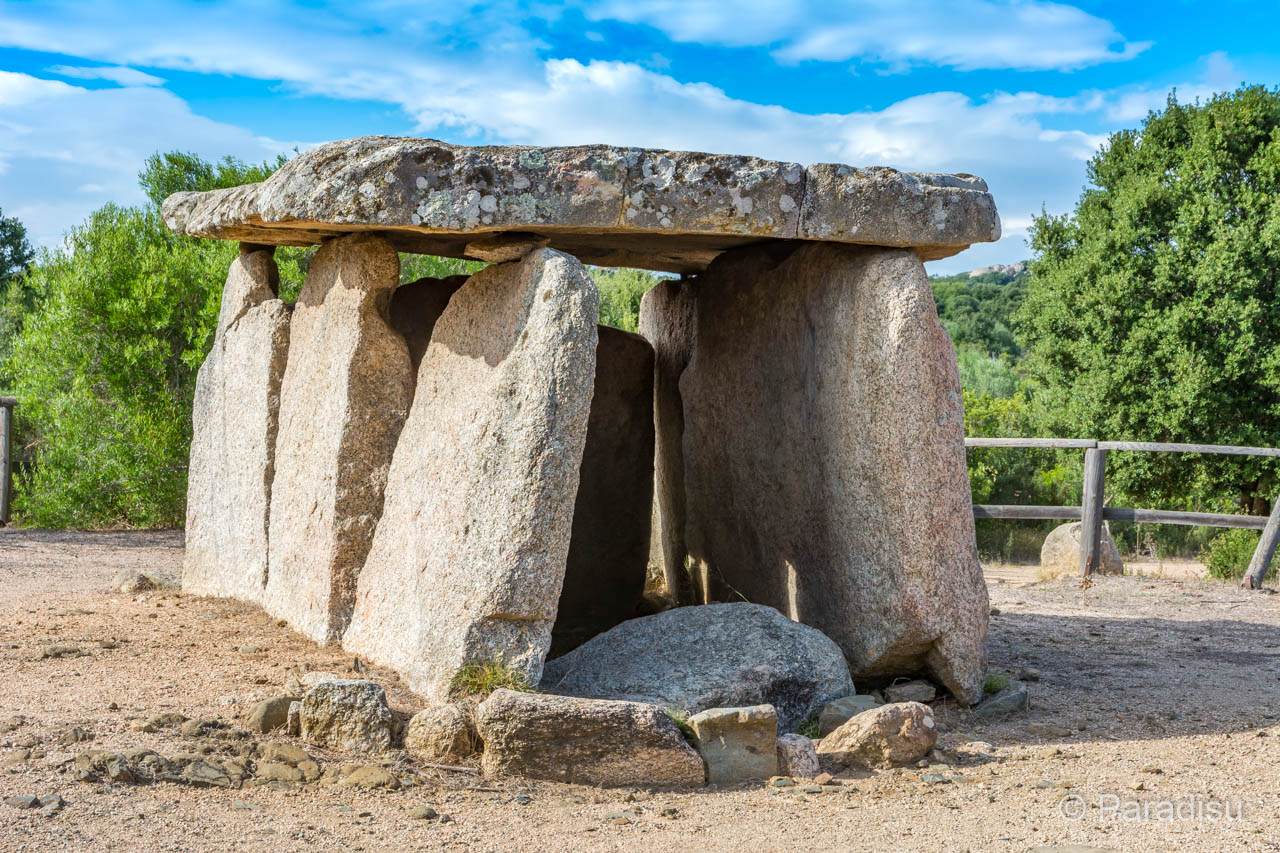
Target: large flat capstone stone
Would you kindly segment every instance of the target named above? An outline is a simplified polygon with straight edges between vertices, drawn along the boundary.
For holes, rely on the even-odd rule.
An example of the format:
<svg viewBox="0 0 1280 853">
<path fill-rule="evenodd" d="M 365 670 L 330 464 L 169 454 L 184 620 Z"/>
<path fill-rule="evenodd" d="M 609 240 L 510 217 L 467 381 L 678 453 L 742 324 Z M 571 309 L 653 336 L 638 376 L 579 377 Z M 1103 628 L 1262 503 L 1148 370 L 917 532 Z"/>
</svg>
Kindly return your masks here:
<svg viewBox="0 0 1280 853">
<path fill-rule="evenodd" d="M 696 331 L 691 360 L 678 381 L 682 408 L 687 546 L 704 600 L 745 599 L 771 605 L 794 619 L 820 629 L 844 649 L 856 677 L 929 671 L 956 696 L 973 703 L 982 697 L 989 602 L 977 557 L 963 442 L 963 410 L 954 350 L 941 325 L 921 261 L 909 251 L 838 245 L 793 243 L 737 250 L 723 256 L 696 280 Z"/>
<path fill-rule="evenodd" d="M 181 234 L 284 245 L 311 245 L 330 237 L 374 228 L 401 251 L 481 259 L 482 236 L 528 235 L 591 264 L 687 272 L 701 271 L 723 250 L 768 239 L 818 240 L 911 248 L 925 261 L 950 256 L 974 243 L 998 240 L 1001 226 L 985 183 L 974 176 L 903 172 L 885 167 L 860 168 L 836 164 L 801 165 L 752 157 L 594 145 L 572 147 L 458 146 L 423 138 L 364 137 L 324 144 L 293 159 L 262 183 L 200 193 L 180 192 L 165 200 L 163 211 L 168 227 Z"/>
<path fill-rule="evenodd" d="M 388 323 L 387 309 L 399 275 L 399 260 L 392 246 L 374 235 L 356 234 L 326 243 L 316 254 L 293 313 L 288 358 L 282 387 L 269 534 L 269 571 L 263 606 L 318 643 L 336 643 L 347 626 L 355 600 L 356 580 L 369 549 L 382 508 L 387 472 L 413 393 L 410 357 L 403 339 Z"/>
<path fill-rule="evenodd" d="M 598 310 L 597 290 L 580 262 L 561 252 L 537 248 L 519 261 L 491 266 L 474 275 L 453 295 L 434 328 L 418 373 L 416 394 L 389 472 L 384 511 L 360 579 L 354 615 L 343 648 L 399 671 L 410 688 L 437 702 L 448 699 L 457 673 L 468 663 L 500 662 L 538 681 L 549 645 L 564 576 L 594 381 Z"/>
<path fill-rule="evenodd" d="M 240 256 L 233 262 L 226 283 L 213 347 L 198 373 L 194 403 L 182 586 L 188 593 L 233 597 L 252 602 L 260 602 L 267 579 L 269 510 L 274 463 L 280 389 L 288 353 L 290 310 L 277 296 L 278 276 L 271 248 L 242 246 Z"/>
</svg>

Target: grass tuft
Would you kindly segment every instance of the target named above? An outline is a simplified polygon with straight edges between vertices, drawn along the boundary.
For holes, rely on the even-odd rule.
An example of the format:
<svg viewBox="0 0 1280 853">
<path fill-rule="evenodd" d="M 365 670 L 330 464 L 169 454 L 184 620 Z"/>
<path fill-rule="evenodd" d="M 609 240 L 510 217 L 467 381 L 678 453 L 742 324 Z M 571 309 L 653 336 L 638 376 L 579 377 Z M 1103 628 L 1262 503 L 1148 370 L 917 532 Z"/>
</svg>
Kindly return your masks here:
<svg viewBox="0 0 1280 853">
<path fill-rule="evenodd" d="M 985 694 L 994 694 L 1005 688 L 1009 682 L 1009 676 L 1004 674 L 992 674 L 987 676 L 984 682 L 983 689 Z"/>
<path fill-rule="evenodd" d="M 524 692 L 535 692 L 533 687 L 524 673 L 498 661 L 473 661 L 465 664 L 452 679 L 450 692 L 457 699 L 474 699 L 481 701 L 497 689 L 504 688 Z"/>
</svg>

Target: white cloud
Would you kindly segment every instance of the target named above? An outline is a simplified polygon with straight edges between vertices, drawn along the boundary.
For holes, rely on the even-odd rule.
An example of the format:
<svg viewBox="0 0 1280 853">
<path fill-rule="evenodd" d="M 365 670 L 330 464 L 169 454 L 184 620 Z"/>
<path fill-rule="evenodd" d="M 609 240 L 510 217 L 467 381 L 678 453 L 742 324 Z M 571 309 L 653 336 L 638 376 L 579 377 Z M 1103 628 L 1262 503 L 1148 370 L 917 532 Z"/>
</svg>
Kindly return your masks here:
<svg viewBox="0 0 1280 853">
<path fill-rule="evenodd" d="M 0 188 L 0 205 L 7 215 L 17 215 L 28 228 L 33 241 L 46 246 L 58 243 L 63 233 L 107 199 L 127 204 L 143 200 L 136 178 L 146 156 L 158 150 L 182 149 L 213 157 L 231 154 L 251 161 L 272 158 L 282 144 L 254 136 L 249 131 L 195 115 L 183 100 L 163 89 L 145 87 L 90 89 L 0 70 L 0 170 L 5 176 Z"/>
<path fill-rule="evenodd" d="M 77 79 L 101 79 L 116 83 L 122 86 L 159 86 L 165 83 L 164 79 L 125 66 L 79 66 L 57 65 L 46 69 L 50 74 Z"/>
<path fill-rule="evenodd" d="M 657 28 L 674 40 L 735 47 L 770 46 L 778 59 L 789 62 L 866 60 L 887 64 L 892 70 L 923 63 L 962 69 L 1074 69 L 1132 58 L 1150 46 L 1149 42 L 1127 42 L 1110 23 L 1073 6 L 1042 0 L 931 0 L 909 3 L 893 0 L 832 3 L 825 0 L 738 0 L 732 4 L 713 0 L 605 0 L 586 4 L 588 18 L 645 24 Z"/>
</svg>

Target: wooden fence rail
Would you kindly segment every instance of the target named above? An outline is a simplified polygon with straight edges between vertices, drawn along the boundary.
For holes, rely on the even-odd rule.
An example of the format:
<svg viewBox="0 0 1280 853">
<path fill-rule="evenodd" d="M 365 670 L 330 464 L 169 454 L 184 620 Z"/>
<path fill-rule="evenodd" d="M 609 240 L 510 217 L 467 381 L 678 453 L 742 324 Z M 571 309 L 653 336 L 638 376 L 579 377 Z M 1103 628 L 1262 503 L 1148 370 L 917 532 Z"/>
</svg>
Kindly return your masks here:
<svg viewBox="0 0 1280 853">
<path fill-rule="evenodd" d="M 17 403 L 16 399 L 8 397 L 0 397 L 0 527 L 8 523 L 10 506 L 12 457 L 12 409 Z"/>
<path fill-rule="evenodd" d="M 1104 507 L 1106 457 L 1109 451 L 1169 452 L 1280 457 L 1280 449 L 1255 447 L 1147 442 L 1110 442 L 1087 439 L 1027 438 L 965 438 L 965 448 L 1038 448 L 1081 449 L 1085 450 L 1083 491 L 1081 506 L 974 505 L 974 518 L 1007 519 L 1051 519 L 1078 520 L 1082 522 L 1080 563 L 1080 576 L 1091 575 L 1099 566 L 1103 521 L 1115 521 L 1172 524 L 1262 530 L 1262 535 L 1241 585 L 1249 589 L 1259 589 L 1280 541 L 1280 496 L 1274 502 L 1270 518 L 1244 515 Z"/>
</svg>

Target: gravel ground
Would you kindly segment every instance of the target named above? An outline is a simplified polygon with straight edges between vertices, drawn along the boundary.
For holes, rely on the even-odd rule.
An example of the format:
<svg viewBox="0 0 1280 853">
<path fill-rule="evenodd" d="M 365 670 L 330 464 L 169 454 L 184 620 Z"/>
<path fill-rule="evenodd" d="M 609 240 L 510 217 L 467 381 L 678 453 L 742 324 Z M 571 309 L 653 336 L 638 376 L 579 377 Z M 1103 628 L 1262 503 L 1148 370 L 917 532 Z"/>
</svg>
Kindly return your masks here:
<svg viewBox="0 0 1280 853">
<path fill-rule="evenodd" d="M 175 731 L 137 732 L 130 725 L 167 711 L 240 723 L 256 699 L 277 693 L 294 667 L 350 672 L 352 657 L 313 644 L 248 605 L 169 593 L 125 595 L 109 591 L 109 581 L 121 567 L 177 571 L 181 560 L 180 532 L 62 533 L 0 529 L 0 720 L 20 714 L 26 722 L 0 734 L 0 764 L 22 748 L 34 753 L 26 761 L 0 767 L 0 797 L 58 793 L 67 805 L 53 817 L 0 804 L 0 850 L 594 850 L 972 850 L 1262 851 L 1280 849 L 1279 752 L 1280 599 L 1194 578 L 1192 573 L 1099 579 L 1084 591 L 1076 580 L 1034 582 L 1034 571 L 1001 566 L 988 577 L 992 596 L 992 670 L 1033 676 L 1031 710 L 994 722 L 977 722 L 947 702 L 936 705 L 949 764 L 847 776 L 839 793 L 758 787 L 681 793 L 594 789 L 435 770 L 392 755 L 392 770 L 412 786 L 397 792 L 317 788 L 225 790 L 78 782 L 68 759 L 86 749 L 149 747 L 167 755 L 193 750 Z M 387 672 L 374 669 L 395 708 L 411 712 L 421 704 Z M 81 646 L 87 657 L 41 659 L 41 650 L 56 643 Z M 453 820 L 413 820 L 408 810 L 426 804 Z M 75 726 L 93 735 L 88 743 L 58 743 Z M 325 764 L 359 757 L 311 749 Z"/>
</svg>

